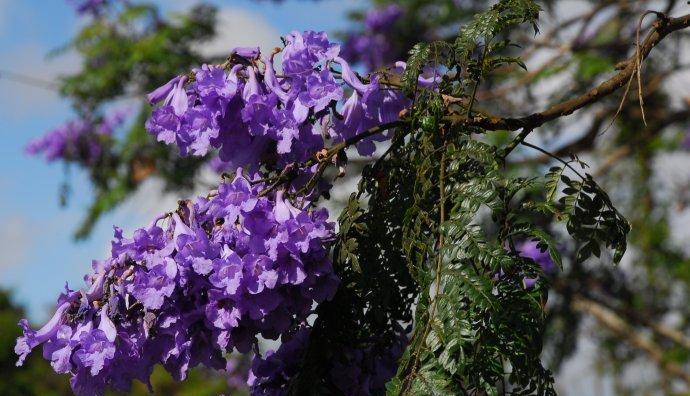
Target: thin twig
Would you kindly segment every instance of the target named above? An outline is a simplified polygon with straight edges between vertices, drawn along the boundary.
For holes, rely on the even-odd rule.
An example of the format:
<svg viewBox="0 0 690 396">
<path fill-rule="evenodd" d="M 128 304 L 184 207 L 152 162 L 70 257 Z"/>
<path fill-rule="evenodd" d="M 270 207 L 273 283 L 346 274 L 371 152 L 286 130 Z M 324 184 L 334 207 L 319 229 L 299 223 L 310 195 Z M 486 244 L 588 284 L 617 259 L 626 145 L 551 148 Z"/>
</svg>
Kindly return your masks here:
<svg viewBox="0 0 690 396">
<path fill-rule="evenodd" d="M 611 128 L 616 120 L 617 120 L 618 116 L 622 110 L 628 95 L 634 77 L 637 72 L 634 72 L 630 77 L 627 84 L 624 92 L 622 96 L 621 101 L 615 113 L 610 122 L 607 126 L 601 133 L 602 135 Z"/>
<path fill-rule="evenodd" d="M 654 11 L 649 10 L 642 14 L 639 20 L 638 25 L 636 32 L 636 71 L 638 87 L 638 96 L 642 119 L 645 126 L 647 125 L 646 120 L 644 109 L 643 89 L 642 85 L 641 74 L 640 43 L 640 32 L 642 28 L 642 24 L 645 17 L 650 14 L 656 14 L 658 18 L 663 19 L 667 17 L 664 14 Z"/>
<path fill-rule="evenodd" d="M 573 167 L 570 164 L 570 163 L 540 147 L 524 141 L 520 143 L 525 146 L 536 150 L 562 163 L 562 164 L 570 169 L 583 180 L 586 178 L 581 174 Z"/>
<path fill-rule="evenodd" d="M 517 137 L 510 142 L 503 151 L 501 155 L 502 159 L 505 159 L 521 142 L 522 144 L 524 140 L 532 131 L 532 129 L 530 129 L 524 128 Z"/>
</svg>

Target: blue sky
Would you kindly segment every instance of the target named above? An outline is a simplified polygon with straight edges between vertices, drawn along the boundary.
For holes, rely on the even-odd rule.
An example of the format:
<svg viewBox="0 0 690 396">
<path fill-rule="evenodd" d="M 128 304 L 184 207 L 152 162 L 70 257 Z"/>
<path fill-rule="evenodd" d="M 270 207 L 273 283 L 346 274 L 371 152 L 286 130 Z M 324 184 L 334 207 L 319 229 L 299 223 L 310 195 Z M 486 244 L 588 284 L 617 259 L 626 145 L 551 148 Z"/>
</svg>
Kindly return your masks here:
<svg viewBox="0 0 690 396">
<path fill-rule="evenodd" d="M 59 208 L 58 191 L 66 176 L 62 165 L 58 163 L 48 164 L 39 159 L 26 156 L 23 152 L 24 144 L 73 116 L 69 104 L 52 91 L 11 81 L 2 76 L 4 71 L 17 72 L 50 81 L 57 75 L 79 69 L 79 58 L 69 54 L 48 60 L 45 55 L 51 50 L 65 44 L 78 30 L 80 22 L 65 0 L 0 0 L 0 135 L 1 139 L 0 150 L 0 287 L 12 289 L 16 300 L 27 308 L 30 320 L 41 322 L 53 308 L 55 299 L 66 281 L 74 288 L 83 286 L 82 276 L 90 269 L 91 260 L 106 256 L 113 224 L 122 225 L 126 229 L 145 222 L 152 214 L 140 209 L 139 203 L 125 205 L 102 219 L 88 241 L 73 242 L 72 234 L 83 215 L 91 197 L 89 184 L 85 176 L 74 168 L 68 176 L 73 190 L 68 208 Z M 323 1 L 317 2 L 297 0 L 275 3 L 271 1 L 236 0 L 214 1 L 222 10 L 222 42 L 214 44 L 214 48 L 251 44 L 254 39 L 264 43 L 274 37 L 277 45 L 279 35 L 297 29 L 336 31 L 347 27 L 346 11 L 361 5 L 364 1 Z M 196 2 L 185 0 L 170 0 L 157 2 L 168 11 L 184 9 Z M 147 200 L 156 202 L 156 198 L 147 193 Z"/>
</svg>

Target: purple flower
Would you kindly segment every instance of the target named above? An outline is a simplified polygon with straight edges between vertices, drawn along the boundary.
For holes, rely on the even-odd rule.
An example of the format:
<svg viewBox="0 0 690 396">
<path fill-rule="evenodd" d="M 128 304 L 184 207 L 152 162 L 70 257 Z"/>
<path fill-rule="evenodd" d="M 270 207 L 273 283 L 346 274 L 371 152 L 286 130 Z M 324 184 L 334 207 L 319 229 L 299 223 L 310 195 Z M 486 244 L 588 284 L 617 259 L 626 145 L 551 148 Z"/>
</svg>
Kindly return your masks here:
<svg viewBox="0 0 690 396">
<path fill-rule="evenodd" d="M 329 42 L 327 36 L 324 32 L 305 31 L 303 34 L 293 30 L 285 39 L 287 44 L 283 52 L 283 71 L 289 75 L 297 75 L 311 73 L 317 63 L 335 59 L 340 50 L 339 45 Z"/>
<path fill-rule="evenodd" d="M 351 71 L 347 63 L 343 62 L 343 77 L 355 90 L 341 109 L 343 119 L 334 121 L 332 131 L 336 142 L 351 138 L 374 126 L 395 121 L 399 119 L 401 111 L 410 105 L 410 101 L 401 92 L 396 90 L 380 89 L 376 78 L 369 84 L 363 84 Z M 387 139 L 385 133 L 359 141 L 356 146 L 360 155 L 368 156 L 373 154 L 375 150 L 374 141 Z"/>
<path fill-rule="evenodd" d="M 208 163 L 207 165 L 210 170 L 217 174 L 221 174 L 233 170 L 232 163 L 224 161 L 218 156 L 214 156 Z"/>
<path fill-rule="evenodd" d="M 130 239 L 116 227 L 110 258 L 92 263 L 94 273 L 86 277 L 87 292 L 68 292 L 60 298 L 57 312 L 51 321 L 38 331 L 31 330 L 24 319 L 21 323 L 24 335 L 18 339 L 16 349 L 20 365 L 32 349 L 43 343 L 45 357 L 57 372 L 72 374 L 71 383 L 75 392 L 81 395 L 103 394 L 108 385 L 126 392 L 132 380 L 137 379 L 147 383 L 154 365 L 160 361 L 175 378 L 183 379 L 189 369 L 200 364 L 220 369 L 227 365 L 223 355 L 235 349 L 246 353 L 257 340 L 257 335 L 276 339 L 294 323 L 303 321 L 311 312 L 313 305 L 333 296 L 339 283 L 328 257 L 328 242 L 333 236 L 333 224 L 327 222 L 327 212 L 300 209 L 287 202 L 279 192 L 259 197 L 264 183 L 250 183 L 239 168 L 233 181 L 222 183 L 213 195 L 182 202 L 174 214 L 154 219 L 149 226 L 136 230 Z M 266 243 L 273 235 L 279 235 L 274 244 Z"/>
<path fill-rule="evenodd" d="M 97 135 L 110 136 L 113 134 L 114 130 L 121 126 L 125 121 L 127 116 L 131 112 L 128 110 L 119 110 L 107 114 L 104 116 L 99 124 L 94 125 L 94 130 Z"/>
<path fill-rule="evenodd" d="M 249 254 L 242 259 L 244 268 L 242 277 L 243 285 L 249 294 L 257 294 L 262 292 L 265 288 L 272 289 L 275 287 L 278 279 L 278 274 L 275 270 L 271 269 L 273 262 L 268 256 Z"/>
<path fill-rule="evenodd" d="M 172 106 L 174 113 L 178 116 L 180 116 L 186 112 L 188 108 L 189 104 L 188 96 L 184 87 L 188 77 L 184 76 L 179 79 L 175 85 L 170 91 L 164 101 L 164 105 L 168 105 Z"/>
<path fill-rule="evenodd" d="M 403 9 L 397 4 L 390 4 L 385 7 L 379 8 L 374 8 L 368 11 L 365 17 L 365 24 L 367 28 L 373 31 L 382 30 L 387 28 L 398 20 L 403 13 Z"/>
<path fill-rule="evenodd" d="M 172 79 L 162 86 L 156 89 L 147 95 L 147 100 L 148 98 L 149 103 L 154 104 L 159 102 L 168 96 L 176 86 L 179 81 L 181 80 L 182 76 L 177 76 Z"/>
<path fill-rule="evenodd" d="M 71 359 L 73 350 L 76 345 L 78 345 L 78 341 L 72 339 L 73 332 L 71 327 L 66 325 L 61 325 L 58 329 L 55 335 L 44 344 L 43 353 L 44 358 L 50 361 L 51 365 L 56 372 L 62 374 L 71 372 Z"/>
<path fill-rule="evenodd" d="M 556 266 L 549 254 L 546 250 L 542 251 L 538 246 L 537 248 L 538 242 L 529 240 L 531 241 L 525 241 L 521 243 L 516 247 L 519 252 L 520 256 L 531 259 L 539 265 L 544 273 L 548 275 L 553 274 L 556 270 Z M 531 288 L 536 284 L 537 280 L 536 278 L 524 278 L 523 283 L 525 288 Z"/>
<path fill-rule="evenodd" d="M 91 376 L 95 376 L 99 374 L 110 361 L 114 358 L 116 350 L 115 345 L 108 338 L 104 332 L 98 328 L 89 332 L 82 333 L 79 339 L 80 348 L 74 352 L 74 357 L 77 367 L 88 369 Z"/>
<path fill-rule="evenodd" d="M 102 12 L 104 8 L 107 4 L 108 0 L 68 0 L 69 3 L 73 4 L 78 14 L 82 15 L 85 14 L 90 14 L 94 16 L 99 16 Z"/>
<path fill-rule="evenodd" d="M 362 63 L 366 66 L 368 70 L 374 70 L 391 63 L 400 57 L 404 55 L 403 49 L 395 47 L 391 44 L 391 38 L 395 33 L 395 26 L 403 14 L 402 8 L 395 4 L 389 4 L 388 6 L 369 10 L 365 16 L 364 23 L 365 29 L 361 32 L 353 33 L 348 36 L 343 47 L 342 55 L 353 62 Z"/>
<path fill-rule="evenodd" d="M 357 76 L 352 70 L 348 62 L 342 58 L 338 57 L 334 61 L 340 64 L 342 71 L 342 78 L 348 85 L 354 89 L 361 95 L 366 99 L 370 93 L 374 92 L 379 88 L 378 81 L 373 81 L 369 84 L 364 84 Z"/>
<path fill-rule="evenodd" d="M 290 93 L 286 91 L 281 82 L 277 79 L 273 64 L 273 56 L 271 56 L 263 59 L 266 66 L 264 80 L 268 91 L 274 93 L 280 100 L 286 106 L 293 98 Z"/>
<path fill-rule="evenodd" d="M 306 83 L 307 89 L 303 91 L 299 94 L 299 100 L 305 107 L 314 109 L 314 111 L 319 111 L 323 109 L 332 101 L 339 101 L 343 95 L 343 89 L 337 84 L 330 71 L 324 69 L 317 75 L 311 75 L 307 78 Z"/>
<path fill-rule="evenodd" d="M 330 42 L 324 32 L 292 32 L 287 36 L 281 59 L 283 76 L 276 75 L 274 68 L 274 53 L 262 59 L 265 65 L 263 69 L 243 61 L 233 65 L 229 71 L 219 67 L 205 65 L 195 71 L 195 81 L 185 87 L 185 77 L 175 78 L 149 95 L 153 102 L 162 100 L 162 105 L 154 110 L 145 127 L 159 141 L 178 146 L 182 155 L 205 155 L 212 149 L 216 149 L 224 167 L 231 169 L 240 166 L 252 171 L 260 169 L 258 164 L 269 158 L 279 167 L 304 161 L 324 147 L 324 137 L 329 134 L 337 141 L 352 137 L 372 126 L 397 120 L 401 110 L 411 104 L 400 91 L 382 87 L 377 76 L 372 76 L 369 83 L 364 83 L 352 70 L 348 62 L 339 56 L 339 46 Z M 357 91 L 343 107 L 347 122 L 340 122 L 327 107 L 332 103 L 340 103 L 347 85 Z M 358 149 L 362 155 L 371 155 L 375 149 L 374 141 L 388 139 L 386 133 L 359 142 Z M 259 54 L 257 49 L 236 49 L 238 54 L 253 59 L 258 59 Z M 341 72 L 337 80 L 330 68 L 336 63 L 340 65 Z"/>
<path fill-rule="evenodd" d="M 231 52 L 231 54 L 236 54 L 245 58 L 252 59 L 256 59 L 260 56 L 260 51 L 259 47 L 235 47 Z"/>
<path fill-rule="evenodd" d="M 26 152 L 31 155 L 43 154 L 47 161 L 51 162 L 59 159 L 69 162 L 75 162 L 87 165 L 92 165 L 98 162 L 107 152 L 109 136 L 125 121 L 126 111 L 116 111 L 94 121 L 83 119 L 72 120 L 50 131 L 45 135 L 29 142 L 26 147 Z"/>
<path fill-rule="evenodd" d="M 209 296 L 210 302 L 206 306 L 206 316 L 213 325 L 215 327 L 222 330 L 230 330 L 238 327 L 242 317 L 242 313 L 235 302 L 235 301 L 228 297 L 226 293 L 222 291 L 213 289 L 209 291 Z M 226 347 L 226 343 L 223 347 Z"/>
<path fill-rule="evenodd" d="M 223 289 L 224 295 L 231 296 L 236 296 L 243 278 L 243 265 L 242 258 L 228 248 L 226 248 L 221 258 L 213 260 L 213 273 L 210 275 L 209 280 L 213 286 Z"/>
<path fill-rule="evenodd" d="M 151 116 L 146 122 L 146 129 L 151 133 L 156 135 L 158 141 L 168 144 L 176 143 L 176 132 L 180 130 L 181 125 L 181 121 L 170 106 L 164 106 L 154 111 Z"/>
<path fill-rule="evenodd" d="M 175 289 L 175 279 L 178 269 L 174 260 L 169 257 L 156 257 L 146 265 L 151 267 L 147 270 L 142 268 L 137 271 L 134 276 L 135 280 L 132 286 L 130 293 L 148 309 L 156 309 L 161 308 L 166 297 L 170 297 Z"/>
<path fill-rule="evenodd" d="M 438 85 L 441 81 L 441 74 L 436 70 L 432 68 L 427 68 L 418 78 L 418 86 L 424 88 L 428 88 L 433 89 L 437 91 Z M 406 62 L 400 61 L 395 62 L 395 66 L 399 73 L 403 73 L 407 66 Z"/>
<path fill-rule="evenodd" d="M 195 88 L 200 98 L 208 109 L 224 109 L 237 93 L 238 86 L 237 73 L 242 66 L 237 65 L 232 68 L 230 73 L 226 73 L 222 68 L 215 66 L 203 65 L 201 69 L 196 69 L 196 77 Z"/>
<path fill-rule="evenodd" d="M 74 301 L 76 301 L 77 295 L 73 293 L 68 299 L 60 304 L 53 316 L 41 329 L 34 331 L 30 328 L 27 319 L 20 320 L 19 324 L 24 334 L 17 339 L 16 345 L 14 350 L 19 357 L 17 362 L 17 366 L 21 366 L 25 359 L 32 349 L 54 337 L 58 333 L 65 318 L 66 313 Z"/>
<path fill-rule="evenodd" d="M 217 138 L 220 132 L 218 127 L 215 124 L 214 115 L 203 109 L 198 109 L 194 108 L 186 112 L 184 117 L 184 121 L 188 126 L 187 134 L 183 137 L 188 140 L 190 151 L 195 155 L 201 156 L 206 155 L 211 146 L 211 142 Z"/>
</svg>

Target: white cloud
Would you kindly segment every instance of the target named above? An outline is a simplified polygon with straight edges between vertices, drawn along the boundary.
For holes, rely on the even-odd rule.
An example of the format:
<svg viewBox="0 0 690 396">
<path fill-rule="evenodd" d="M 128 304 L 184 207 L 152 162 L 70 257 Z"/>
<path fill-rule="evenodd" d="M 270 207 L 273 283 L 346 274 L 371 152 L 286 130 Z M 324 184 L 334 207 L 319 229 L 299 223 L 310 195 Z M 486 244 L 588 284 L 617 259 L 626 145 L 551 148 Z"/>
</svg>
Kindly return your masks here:
<svg viewBox="0 0 690 396">
<path fill-rule="evenodd" d="M 221 8 L 218 13 L 217 36 L 211 41 L 204 44 L 201 51 L 203 55 L 210 56 L 222 56 L 226 55 L 235 47 L 244 47 L 259 46 L 264 54 L 272 48 L 280 44 L 279 33 L 261 16 L 245 10 L 234 8 Z"/>
<path fill-rule="evenodd" d="M 51 49 L 37 43 L 29 43 L 4 52 L 0 60 L 0 118 L 7 119 L 25 118 L 29 114 L 37 114 L 64 108 L 64 101 L 57 92 L 46 88 L 12 81 L 12 75 L 1 76 L 3 70 L 51 82 L 56 80 L 58 76 L 79 71 L 80 59 L 76 53 L 67 53 L 50 60 L 46 60 L 46 55 Z M 211 42 L 201 44 L 202 53 L 208 56 L 217 55 L 222 56 L 228 54 L 232 48 L 240 46 L 259 46 L 265 51 L 280 44 L 278 32 L 260 15 L 237 8 L 220 8 L 218 15 L 218 24 L 217 35 Z M 7 8 L 7 0 L 0 0 L 0 10 Z M 0 12 L 0 31 L 3 26 L 3 17 L 6 13 Z"/>
<path fill-rule="evenodd" d="M 0 260 L 0 270 L 4 271 L 10 268 L 20 264 L 27 258 L 31 248 L 33 239 L 32 228 L 25 218 L 17 216 L 13 216 L 3 220 L 0 224 L 0 251 L 2 251 L 2 257 Z"/>
</svg>

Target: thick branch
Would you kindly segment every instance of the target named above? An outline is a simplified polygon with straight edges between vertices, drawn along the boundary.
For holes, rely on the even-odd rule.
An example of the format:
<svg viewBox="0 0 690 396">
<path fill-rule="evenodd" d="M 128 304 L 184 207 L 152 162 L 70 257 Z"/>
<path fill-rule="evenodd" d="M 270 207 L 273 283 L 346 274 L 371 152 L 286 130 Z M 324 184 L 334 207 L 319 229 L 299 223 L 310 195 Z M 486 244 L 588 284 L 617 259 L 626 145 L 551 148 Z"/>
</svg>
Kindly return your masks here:
<svg viewBox="0 0 690 396">
<path fill-rule="evenodd" d="M 488 130 L 503 130 L 534 129 L 549 121 L 571 114 L 577 110 L 595 102 L 612 93 L 627 83 L 635 75 L 637 68 L 637 52 L 617 66 L 619 73 L 603 83 L 581 95 L 571 99 L 554 105 L 543 111 L 519 118 L 508 118 L 480 116 L 469 118 L 457 115 L 447 117 L 448 121 L 455 124 L 479 127 Z M 654 23 L 651 30 L 644 41 L 640 44 L 639 53 L 640 61 L 646 59 L 653 48 L 670 33 L 690 26 L 690 14 L 675 18 L 661 18 Z"/>
</svg>

